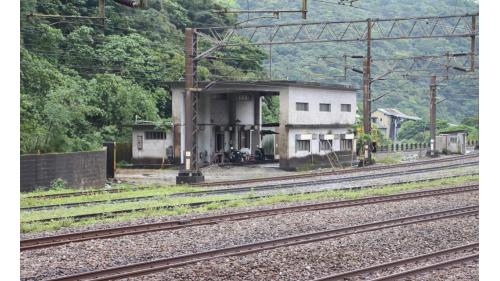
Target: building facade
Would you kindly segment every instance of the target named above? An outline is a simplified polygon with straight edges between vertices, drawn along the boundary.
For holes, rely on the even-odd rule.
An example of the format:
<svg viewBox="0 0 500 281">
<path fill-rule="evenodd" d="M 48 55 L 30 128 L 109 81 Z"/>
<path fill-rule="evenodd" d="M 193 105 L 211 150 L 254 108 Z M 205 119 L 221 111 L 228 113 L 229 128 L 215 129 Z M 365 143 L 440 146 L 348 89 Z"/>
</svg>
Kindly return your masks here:
<svg viewBox="0 0 500 281">
<path fill-rule="evenodd" d="M 173 136 L 172 131 L 159 128 L 153 123 L 149 121 L 137 121 L 132 127 L 132 163 L 137 164 L 161 164 L 173 161 Z"/>
<path fill-rule="evenodd" d="M 414 116 L 407 115 L 396 109 L 392 108 L 379 108 L 374 112 L 372 114 L 372 121 L 378 128 L 381 134 L 395 143 L 397 142 L 397 134 L 399 129 L 404 121 L 409 120 L 421 120 L 421 118 Z"/>
<path fill-rule="evenodd" d="M 356 106 L 356 93 L 354 88 L 348 86 L 295 81 L 218 81 L 199 95 L 198 118 L 198 163 L 211 163 L 221 153 L 230 149 L 245 150 L 253 155 L 258 146 L 262 144 L 261 132 L 262 128 L 262 119 L 261 114 L 262 96 L 280 95 L 280 111 L 278 145 L 280 167 L 284 169 L 294 169 L 303 164 L 313 163 L 317 166 L 330 165 L 326 155 L 334 151 L 339 157 L 342 151 L 349 156 L 342 159 L 352 161 L 353 137 L 349 130 L 355 122 Z M 183 152 L 185 148 L 184 139 L 184 83 L 173 81 L 170 85 L 172 93 L 172 110 L 174 133 L 174 155 L 180 163 L 184 163 Z M 207 83 L 200 83 L 199 88 L 205 88 Z"/>
<path fill-rule="evenodd" d="M 467 130 L 456 130 L 454 131 L 449 131 L 441 132 L 436 138 L 436 150 L 439 152 L 443 152 L 457 154 L 466 154 L 467 134 L 468 134 Z"/>
</svg>

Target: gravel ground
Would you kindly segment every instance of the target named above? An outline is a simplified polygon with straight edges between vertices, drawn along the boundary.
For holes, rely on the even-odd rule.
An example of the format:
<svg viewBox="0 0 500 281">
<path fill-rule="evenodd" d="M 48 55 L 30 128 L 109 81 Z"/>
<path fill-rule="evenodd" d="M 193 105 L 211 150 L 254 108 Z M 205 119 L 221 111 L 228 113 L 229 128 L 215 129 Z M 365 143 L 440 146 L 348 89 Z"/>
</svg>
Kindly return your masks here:
<svg viewBox="0 0 500 281">
<path fill-rule="evenodd" d="M 174 220 L 188 220 L 192 218 L 204 216 L 217 215 L 238 212 L 260 210 L 272 208 L 279 208 L 299 205 L 325 202 L 329 202 L 333 200 L 340 200 L 342 199 L 327 198 L 322 199 L 310 200 L 303 201 L 287 202 L 276 203 L 269 205 L 230 207 L 204 212 L 196 212 L 179 215 L 175 215 L 155 216 L 145 217 L 123 221 L 100 223 L 72 227 L 68 227 L 53 231 L 47 231 L 32 233 L 21 233 L 21 239 L 27 239 L 48 236 L 95 230 L 103 229 L 149 223 L 155 223 Z M 479 184 L 479 181 L 463 182 L 459 185 L 451 185 L 436 187 L 438 186 L 431 187 L 419 188 L 418 190 L 434 189 L 439 188 L 449 188 L 462 185 L 475 184 Z M 407 192 L 417 191 L 415 190 L 408 190 Z"/>
<path fill-rule="evenodd" d="M 288 183 L 304 182 L 308 182 L 312 180 L 325 179 L 339 179 L 348 178 L 356 176 L 371 175 L 378 175 L 384 173 L 396 173 L 401 172 L 401 173 L 413 170 L 428 168 L 435 167 L 433 168 L 443 167 L 447 167 L 451 164 L 459 164 L 477 162 L 479 158 L 470 158 L 468 159 L 461 159 L 444 163 L 424 164 L 409 167 L 389 168 L 381 170 L 365 171 L 359 171 L 355 173 L 352 173 L 336 175 L 320 176 L 312 178 L 307 178 L 287 180 L 281 180 L 277 183 L 283 184 Z M 250 183 L 238 184 L 238 187 L 269 185 L 269 182 L 259 182 L 255 183 Z M 234 188 L 234 186 L 225 186 L 221 185 L 216 187 L 207 187 L 208 190 L 213 189 L 230 188 Z M 233 177 L 234 180 L 234 174 Z"/>
<path fill-rule="evenodd" d="M 476 260 L 464 263 L 453 265 L 435 270 L 418 274 L 409 278 L 404 279 L 407 280 L 424 281 L 433 280 L 451 281 L 462 280 L 468 281 L 475 280 L 479 280 L 479 264 Z"/>
<path fill-rule="evenodd" d="M 275 249 L 254 254 L 236 257 L 221 258 L 180 268 L 170 269 L 164 272 L 128 279 L 132 280 L 311 280 L 336 273 L 347 271 L 441 250 L 478 241 L 478 219 L 474 217 L 462 217 L 442 220 L 423 224 L 403 226 L 379 231 L 357 234 L 338 239 L 333 239 L 320 242 Z M 477 269 L 458 268 L 454 270 L 443 269 L 426 275 L 419 275 L 416 280 L 458 280 L 466 276 L 468 280 L 478 280 Z M 356 278 L 351 280 L 368 280 L 361 278 Z"/>
<path fill-rule="evenodd" d="M 173 231 L 157 232 L 70 244 L 52 248 L 21 252 L 21 272 L 22 280 L 38 280 L 90 270 L 100 269 L 137 262 L 197 252 L 212 249 L 282 237 L 296 234 L 330 229 L 377 220 L 382 220 L 465 206 L 478 205 L 478 192 L 467 193 L 406 201 L 337 209 L 279 215 L 234 222 L 224 222 L 214 225 L 193 227 Z M 326 243 L 329 254 L 339 255 L 362 253 L 372 247 L 387 248 L 388 253 L 383 255 L 376 254 L 372 251 L 366 256 L 387 259 L 397 247 L 389 245 L 389 241 L 408 242 L 425 239 L 417 243 L 423 249 L 441 249 L 463 240 L 477 241 L 477 221 L 473 218 L 449 219 L 447 223 L 439 222 L 425 224 L 438 227 L 435 233 L 422 226 L 407 226 L 413 234 L 408 237 L 408 231 L 403 235 L 396 229 L 381 231 L 385 235 L 365 234 L 353 235 L 367 238 L 379 237 L 367 245 L 355 243 L 338 243 L 339 239 L 294 247 L 294 249 L 305 247 L 306 252 L 303 256 L 294 254 L 286 258 L 279 258 L 275 261 L 272 253 L 290 250 L 282 249 L 267 251 L 249 256 L 254 258 L 254 263 L 263 261 L 262 266 L 251 265 L 246 270 L 256 270 L 262 273 L 262 278 L 254 272 L 244 272 L 244 267 L 236 266 L 239 277 L 231 276 L 218 276 L 223 273 L 230 274 L 235 273 L 233 261 L 240 258 L 228 258 L 228 264 L 224 261 L 225 266 L 218 267 L 219 261 L 206 264 L 214 278 L 208 280 L 243 280 L 246 276 L 254 276 L 250 280 L 273 280 L 279 277 L 285 280 L 298 280 L 293 278 L 315 273 L 318 278 L 336 267 L 324 268 L 328 271 L 318 272 L 315 268 L 317 263 L 311 261 L 310 268 L 303 271 L 300 267 L 292 266 L 287 274 L 272 276 L 277 268 L 282 268 L 281 262 L 292 261 L 291 256 L 295 259 L 315 259 L 319 253 L 326 251 L 322 245 Z M 195 274 L 207 277 L 203 270 L 194 269 L 190 267 L 169 270 L 164 277 L 152 276 L 155 280 L 191 280 L 201 280 Z M 370 262 L 361 257 L 352 257 L 344 266 L 354 263 L 359 266 L 361 261 Z M 344 251 L 330 251 L 330 244 L 345 247 Z M 368 247 L 360 250 L 351 249 L 353 245 L 357 247 Z M 416 251 L 403 251 L 403 254 L 416 253 Z M 315 250 L 306 250 L 312 246 Z M 277 266 L 272 266 L 273 261 Z M 354 239 L 347 237 L 342 239 Z"/>
<path fill-rule="evenodd" d="M 279 169 L 279 164 L 274 164 L 249 165 L 245 166 L 227 166 L 221 167 L 217 166 L 213 166 L 202 168 L 202 172 L 204 173 L 206 182 L 222 181 L 227 180 L 234 180 L 237 174 L 239 179 L 259 178 L 277 176 L 300 174 L 297 172 L 286 171 Z M 118 169 L 116 175 L 117 180 L 133 184 L 135 183 L 140 184 L 150 183 L 171 184 L 175 184 L 175 179 L 178 173 L 178 169 Z M 417 162 L 423 160 L 414 157 L 406 159 L 402 162 Z M 443 155 L 439 158 L 448 158 L 455 157 L 458 155 Z M 328 169 L 318 169 L 317 172 L 330 170 Z M 375 164 L 375 166 L 384 165 L 386 164 Z M 430 159 L 425 157 L 424 161 Z"/>
</svg>

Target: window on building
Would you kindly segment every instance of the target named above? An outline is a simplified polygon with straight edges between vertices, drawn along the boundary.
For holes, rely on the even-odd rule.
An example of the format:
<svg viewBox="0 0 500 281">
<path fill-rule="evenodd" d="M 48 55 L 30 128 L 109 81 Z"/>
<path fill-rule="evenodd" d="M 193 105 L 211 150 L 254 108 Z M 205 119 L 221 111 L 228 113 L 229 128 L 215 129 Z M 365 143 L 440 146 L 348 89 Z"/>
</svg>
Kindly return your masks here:
<svg viewBox="0 0 500 281">
<path fill-rule="evenodd" d="M 340 151 L 351 151 L 352 149 L 352 140 L 348 139 L 343 139 L 343 137 L 340 141 Z"/>
<path fill-rule="evenodd" d="M 329 151 L 333 150 L 332 140 L 320 140 L 319 144 L 320 146 L 320 151 Z"/>
<path fill-rule="evenodd" d="M 245 131 L 243 130 L 242 130 L 239 135 L 240 139 L 240 148 L 250 148 L 250 130 Z"/>
<path fill-rule="evenodd" d="M 216 151 L 219 152 L 224 150 L 224 133 L 216 133 Z"/>
<path fill-rule="evenodd" d="M 166 132 L 156 131 L 146 131 L 145 134 L 145 139 L 148 140 L 157 140 L 166 139 Z"/>
<path fill-rule="evenodd" d="M 299 111 L 308 111 L 309 109 L 308 105 L 310 104 L 307 103 L 297 102 L 296 105 L 296 110 Z"/>
<path fill-rule="evenodd" d="M 320 111 L 325 112 L 331 112 L 331 104 L 328 104 L 320 103 Z"/>
<path fill-rule="evenodd" d="M 457 143 L 457 137 L 450 137 L 450 143 Z"/>
<path fill-rule="evenodd" d="M 351 112 L 351 104 L 341 104 L 341 111 L 344 112 Z"/>
<path fill-rule="evenodd" d="M 310 152 L 310 140 L 296 140 L 296 151 L 305 151 Z"/>
<path fill-rule="evenodd" d="M 137 137 L 137 149 L 139 150 L 143 150 L 143 137 L 144 136 L 140 135 L 138 136 Z"/>
</svg>

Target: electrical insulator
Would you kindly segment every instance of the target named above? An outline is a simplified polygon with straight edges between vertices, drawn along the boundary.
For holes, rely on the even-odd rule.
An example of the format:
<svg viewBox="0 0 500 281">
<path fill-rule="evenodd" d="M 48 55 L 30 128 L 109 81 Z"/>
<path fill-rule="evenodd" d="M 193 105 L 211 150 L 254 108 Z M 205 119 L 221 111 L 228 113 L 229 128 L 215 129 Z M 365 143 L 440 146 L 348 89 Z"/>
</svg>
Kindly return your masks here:
<svg viewBox="0 0 500 281">
<path fill-rule="evenodd" d="M 307 0 L 302 0 L 302 7 L 301 11 L 302 13 L 302 17 L 303 19 L 307 19 L 307 11 L 308 13 L 307 6 Z"/>
</svg>

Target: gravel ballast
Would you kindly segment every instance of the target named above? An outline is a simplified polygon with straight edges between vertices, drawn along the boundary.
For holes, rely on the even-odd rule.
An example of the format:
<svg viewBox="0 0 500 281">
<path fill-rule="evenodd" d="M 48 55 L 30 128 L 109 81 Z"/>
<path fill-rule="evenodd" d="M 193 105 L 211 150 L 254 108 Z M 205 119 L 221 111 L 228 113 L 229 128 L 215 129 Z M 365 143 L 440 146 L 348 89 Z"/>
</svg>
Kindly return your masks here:
<svg viewBox="0 0 500 281">
<path fill-rule="evenodd" d="M 442 220 L 427 223 L 397 227 L 383 230 L 357 234 L 341 238 L 271 250 L 248 255 L 216 259 L 179 268 L 170 269 L 164 272 L 133 278 L 128 280 L 311 280 L 333 274 L 357 269 L 424 254 L 470 243 L 477 242 L 478 238 L 478 219 L 474 217 L 463 217 Z M 470 276 L 471 278 L 461 280 L 478 280 L 478 275 L 463 269 L 446 272 L 446 279 L 438 278 L 447 269 L 442 269 L 441 274 L 425 273 L 427 279 L 421 278 L 416 280 L 460 280 L 457 276 Z M 371 280 L 355 278 L 354 280 Z"/>
<path fill-rule="evenodd" d="M 70 244 L 46 249 L 21 252 L 21 273 L 24 280 L 38 280 L 75 273 L 161 258 L 254 242 L 302 233 L 331 229 L 378 220 L 382 220 L 466 206 L 478 205 L 478 192 L 469 192 L 460 194 L 397 202 L 319 211 L 288 214 L 266 217 L 234 222 L 225 222 L 213 225 L 194 227 L 173 231 L 157 232 Z M 463 223 L 455 231 L 467 230 L 467 227 L 477 228 L 477 222 L 468 227 Z M 177 272 L 190 272 L 189 267 L 179 269 L 171 269 Z M 271 251 L 266 251 L 255 255 L 267 256 Z M 272 270 L 272 267 L 262 266 L 261 270 Z M 332 241 L 311 244 L 317 245 L 324 243 L 337 243 Z M 211 280 L 234 280 L 232 279 L 216 278 Z M 189 280 L 179 276 L 177 280 Z M 418 236 L 426 236 L 425 231 Z M 450 222 L 465 220 L 461 218 Z M 446 240 L 444 235 L 440 240 Z M 386 240 L 393 237 L 389 235 Z"/>
</svg>

